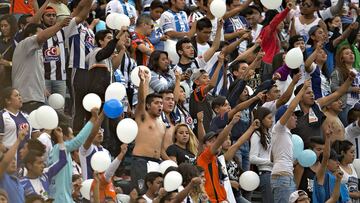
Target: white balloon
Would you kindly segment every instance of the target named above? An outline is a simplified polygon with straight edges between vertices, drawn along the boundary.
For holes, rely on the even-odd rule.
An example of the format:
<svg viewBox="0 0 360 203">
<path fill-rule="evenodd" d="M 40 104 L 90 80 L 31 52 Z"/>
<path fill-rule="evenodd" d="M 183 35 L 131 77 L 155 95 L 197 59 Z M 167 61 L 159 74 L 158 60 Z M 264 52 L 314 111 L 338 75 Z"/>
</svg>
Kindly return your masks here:
<svg viewBox="0 0 360 203">
<path fill-rule="evenodd" d="M 179 60 L 179 56 L 176 51 L 176 44 L 177 42 L 173 40 L 169 39 L 164 42 L 164 52 L 165 50 L 168 54 L 168 57 L 171 61 L 172 64 L 177 64 Z"/>
<path fill-rule="evenodd" d="M 56 112 L 52 107 L 48 106 L 40 106 L 36 111 L 36 120 L 37 124 L 39 124 L 41 128 L 46 129 L 55 129 L 58 125 L 58 116 Z"/>
<path fill-rule="evenodd" d="M 91 186 L 94 179 L 88 179 L 84 181 L 83 180 L 80 190 L 81 195 L 88 200 L 90 200 L 90 196 Z"/>
<path fill-rule="evenodd" d="M 140 79 L 138 74 L 140 67 L 143 70 L 147 70 L 149 73 L 150 79 L 151 77 L 151 72 L 149 68 L 145 66 L 139 66 L 135 67 L 132 71 L 130 76 L 131 80 L 131 81 L 135 86 L 139 87 L 140 83 Z"/>
<path fill-rule="evenodd" d="M 41 129 L 41 126 L 37 123 L 36 116 L 37 110 L 33 110 L 29 115 L 28 120 L 30 124 L 31 127 L 37 129 Z"/>
<path fill-rule="evenodd" d="M 116 99 L 120 101 L 126 96 L 126 89 L 124 85 L 122 83 L 118 82 L 115 82 L 111 84 L 107 87 L 105 94 L 105 101 L 107 101 L 111 99 Z"/>
<path fill-rule="evenodd" d="M 182 176 L 179 172 L 175 171 L 171 171 L 165 176 L 164 181 L 164 189 L 168 192 L 173 191 L 178 189 L 182 184 L 183 179 Z"/>
<path fill-rule="evenodd" d="M 60 109 L 64 107 L 65 101 L 64 97 L 61 94 L 55 93 L 51 95 L 50 95 L 48 99 L 48 102 L 51 107 L 55 109 Z"/>
<path fill-rule="evenodd" d="M 247 191 L 252 191 L 256 189 L 259 185 L 260 183 L 260 179 L 258 175 L 255 172 L 251 171 L 246 171 L 240 176 L 239 183 L 241 187 L 241 188 Z"/>
<path fill-rule="evenodd" d="M 171 160 L 166 160 L 162 162 L 161 161 L 159 169 L 162 174 L 164 174 L 167 169 L 172 166 L 177 167 L 178 167 L 177 163 Z"/>
<path fill-rule="evenodd" d="M 260 0 L 264 7 L 266 7 L 268 9 L 277 9 L 281 6 L 282 0 Z"/>
<path fill-rule="evenodd" d="M 107 170 L 111 163 L 111 161 L 110 157 L 108 153 L 104 151 L 97 151 L 91 158 L 91 159 L 90 163 L 93 170 L 101 173 Z"/>
<path fill-rule="evenodd" d="M 288 52 L 287 53 L 285 57 L 285 62 L 288 67 L 292 69 L 296 69 L 300 67 L 303 62 L 303 54 L 300 48 L 298 47 L 292 49 Z"/>
<path fill-rule="evenodd" d="M 91 112 L 91 109 L 96 108 L 100 109 L 102 101 L 101 100 L 99 96 L 93 93 L 90 93 L 86 95 L 83 99 L 83 107 L 89 112 Z"/>
<path fill-rule="evenodd" d="M 114 29 L 120 30 L 122 26 L 128 26 L 130 25 L 130 21 L 129 17 L 123 14 L 117 13 L 110 13 L 106 18 L 106 23 L 109 28 Z"/>
<path fill-rule="evenodd" d="M 226 6 L 225 1 L 221 0 L 215 0 L 211 2 L 210 6 L 210 10 L 213 15 L 217 18 L 222 18 L 226 12 Z"/>
<path fill-rule="evenodd" d="M 118 123 L 116 131 L 117 133 L 117 135 L 120 141 L 124 143 L 130 143 L 136 138 L 138 131 L 138 126 L 136 122 L 132 119 L 128 118 L 125 118 Z"/>
</svg>

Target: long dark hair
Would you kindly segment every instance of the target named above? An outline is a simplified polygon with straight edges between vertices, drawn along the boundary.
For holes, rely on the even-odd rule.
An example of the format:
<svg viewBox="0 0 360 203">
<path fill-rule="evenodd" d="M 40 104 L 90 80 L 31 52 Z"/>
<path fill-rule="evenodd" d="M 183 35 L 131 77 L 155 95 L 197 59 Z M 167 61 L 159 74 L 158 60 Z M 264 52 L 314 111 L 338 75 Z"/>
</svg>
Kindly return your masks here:
<svg viewBox="0 0 360 203">
<path fill-rule="evenodd" d="M 8 14 L 6 15 L 5 15 L 0 18 L 0 22 L 4 20 L 8 23 L 9 23 L 10 27 L 10 38 L 13 38 L 15 35 L 17 31 L 17 21 L 15 17 L 12 15 Z"/>
<path fill-rule="evenodd" d="M 256 130 L 260 133 L 260 142 L 264 149 L 268 149 L 269 145 L 268 147 L 267 141 L 267 137 L 269 133 L 268 130 L 270 129 L 266 129 L 262 123 L 262 120 L 272 112 L 267 108 L 263 107 L 260 107 L 254 111 L 254 119 L 259 119 L 261 124 L 259 129 Z"/>
<path fill-rule="evenodd" d="M 149 69 L 154 71 L 158 73 L 159 73 L 159 67 L 160 69 L 159 62 L 159 61 L 161 54 L 165 54 L 168 58 L 168 53 L 166 51 L 156 50 L 150 55 L 150 56 L 148 65 Z"/>
<path fill-rule="evenodd" d="M 341 140 L 337 140 L 333 143 L 332 148 L 334 148 L 337 153 L 338 154 L 340 155 L 339 160 L 340 163 L 344 158 L 345 155 L 348 150 L 350 150 L 353 145 L 350 141 L 346 140 L 340 141 Z"/>
<path fill-rule="evenodd" d="M 0 106 L 1 109 L 6 108 L 7 104 L 6 106 L 6 100 L 9 100 L 10 99 L 12 94 L 15 89 L 16 91 L 16 89 L 11 87 L 7 87 L 5 88 L 1 91 L 1 95 Z"/>
</svg>

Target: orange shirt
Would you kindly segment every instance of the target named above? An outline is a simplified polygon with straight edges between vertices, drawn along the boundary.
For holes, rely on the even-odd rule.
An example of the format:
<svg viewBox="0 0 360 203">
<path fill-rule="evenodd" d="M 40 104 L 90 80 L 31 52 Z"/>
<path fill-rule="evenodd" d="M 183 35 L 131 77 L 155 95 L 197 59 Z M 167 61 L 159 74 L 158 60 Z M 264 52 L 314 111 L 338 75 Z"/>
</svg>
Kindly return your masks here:
<svg viewBox="0 0 360 203">
<path fill-rule="evenodd" d="M 205 190 L 209 197 L 210 202 L 215 203 L 228 200 L 227 199 L 227 195 L 224 186 L 221 182 L 219 174 L 219 170 L 221 170 L 218 165 L 217 156 L 212 154 L 210 148 L 211 147 L 207 147 L 199 156 L 197 159 L 197 165 L 202 167 L 204 169 L 206 182 L 205 180 Z"/>
<path fill-rule="evenodd" d="M 146 36 L 141 34 L 137 32 L 133 32 L 131 35 L 132 41 L 132 45 L 135 51 L 135 60 L 137 63 L 137 65 L 142 65 L 147 66 L 148 62 L 149 56 L 144 53 L 141 52 L 137 47 L 141 44 L 145 45 L 145 46 L 153 51 L 155 50 L 154 47 L 150 41 Z"/>
<path fill-rule="evenodd" d="M 18 14 L 29 14 L 34 15 L 35 12 L 33 6 L 34 0 L 12 0 L 11 3 L 12 7 L 11 9 L 11 13 Z"/>
<path fill-rule="evenodd" d="M 104 202 L 106 197 L 111 197 L 114 201 L 116 198 L 116 193 L 114 189 L 114 187 L 111 180 L 109 181 L 111 182 L 107 182 L 105 176 L 103 172 L 100 176 L 101 177 L 100 182 L 99 192 L 100 194 L 100 202 Z M 91 187 L 91 190 L 93 193 L 94 189 L 96 183 L 96 180 L 94 180 Z"/>
</svg>

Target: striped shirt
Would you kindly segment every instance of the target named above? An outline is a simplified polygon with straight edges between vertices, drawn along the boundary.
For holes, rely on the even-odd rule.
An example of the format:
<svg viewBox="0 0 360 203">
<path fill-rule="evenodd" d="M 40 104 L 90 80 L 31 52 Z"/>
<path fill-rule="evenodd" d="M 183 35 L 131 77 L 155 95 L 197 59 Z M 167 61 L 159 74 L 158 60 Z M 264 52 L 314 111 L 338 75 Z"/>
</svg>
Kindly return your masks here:
<svg viewBox="0 0 360 203">
<path fill-rule="evenodd" d="M 226 96 L 227 88 L 228 87 L 223 88 L 223 84 L 224 80 L 223 75 L 224 74 L 223 71 L 224 67 L 222 67 L 219 72 L 218 78 L 216 84 L 216 86 L 209 92 L 213 95 L 219 95 Z M 216 68 L 218 64 L 218 56 L 220 53 L 221 52 L 216 52 L 210 60 L 208 61 L 206 66 L 205 69 L 209 75 L 210 78 L 214 75 Z M 228 82 L 229 84 L 229 81 Z"/>
<path fill-rule="evenodd" d="M 66 51 L 65 47 L 66 39 L 73 35 L 78 34 L 77 25 L 74 17 L 68 26 L 65 27 L 59 31 L 52 37 L 45 42 L 43 46 L 43 54 L 45 74 L 45 80 L 66 80 Z"/>
<path fill-rule="evenodd" d="M 160 24 L 164 32 L 165 33 L 170 31 L 181 32 L 189 32 L 190 28 L 189 27 L 187 14 L 183 11 L 178 12 L 176 13 L 173 11 L 169 9 L 162 14 L 160 20 Z"/>
<path fill-rule="evenodd" d="M 84 24 L 80 24 L 77 26 L 78 32 L 78 34 L 72 35 L 69 39 L 69 52 L 70 56 L 69 61 L 69 68 L 74 68 L 85 69 L 87 70 L 89 68 L 87 63 L 86 62 L 86 57 L 94 48 L 94 40 L 95 36 L 92 30 L 88 28 Z"/>
</svg>

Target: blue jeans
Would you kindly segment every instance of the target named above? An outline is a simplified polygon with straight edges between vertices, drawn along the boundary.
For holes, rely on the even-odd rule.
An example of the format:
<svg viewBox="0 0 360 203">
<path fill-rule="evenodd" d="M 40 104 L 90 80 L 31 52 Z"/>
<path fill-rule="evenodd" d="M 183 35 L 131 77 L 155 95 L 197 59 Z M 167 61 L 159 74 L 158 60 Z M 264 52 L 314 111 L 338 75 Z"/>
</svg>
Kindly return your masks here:
<svg viewBox="0 0 360 203">
<path fill-rule="evenodd" d="M 273 193 L 272 192 L 270 180 L 271 180 L 271 171 L 261 171 L 259 172 L 260 176 L 260 189 L 262 196 L 262 203 L 273 203 L 274 201 Z"/>
<path fill-rule="evenodd" d="M 246 141 L 243 145 L 242 144 L 240 148 L 236 153 L 236 155 L 239 159 L 241 166 L 244 171 L 250 170 L 249 152 L 250 150 L 249 141 Z"/>
<path fill-rule="evenodd" d="M 49 92 L 51 94 L 56 93 L 61 94 L 64 98 L 65 100 L 66 92 L 66 81 L 58 80 L 46 80 L 45 82 L 46 88 Z"/>
<path fill-rule="evenodd" d="M 284 203 L 289 201 L 289 198 L 292 192 L 296 191 L 296 187 L 293 176 L 272 176 L 271 179 L 271 185 L 274 197 L 274 202 L 277 203 Z"/>
</svg>

